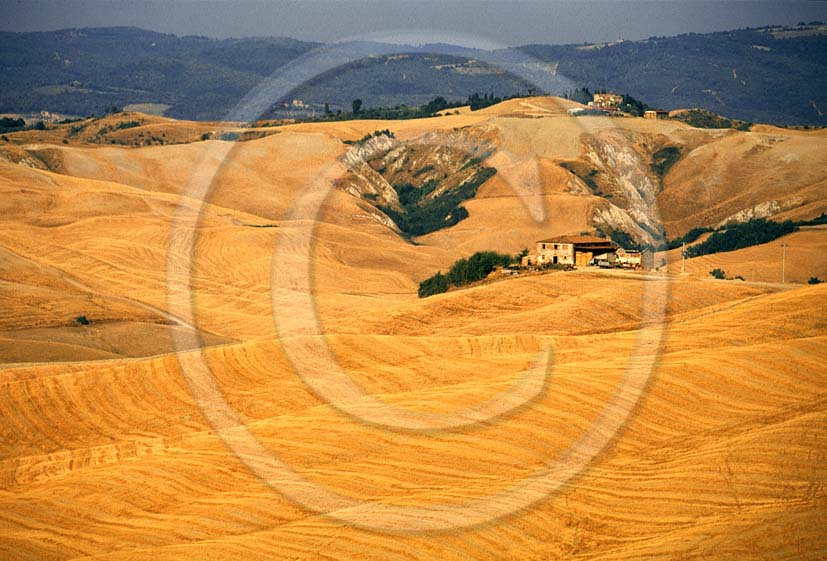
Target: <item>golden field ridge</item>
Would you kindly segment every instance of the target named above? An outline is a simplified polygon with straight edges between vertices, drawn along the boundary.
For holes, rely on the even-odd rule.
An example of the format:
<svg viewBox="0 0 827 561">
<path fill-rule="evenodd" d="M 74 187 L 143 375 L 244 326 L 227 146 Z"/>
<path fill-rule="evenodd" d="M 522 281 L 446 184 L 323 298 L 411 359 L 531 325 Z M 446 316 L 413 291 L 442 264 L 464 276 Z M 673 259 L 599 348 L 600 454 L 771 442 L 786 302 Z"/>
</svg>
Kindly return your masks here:
<svg viewBox="0 0 827 561">
<path fill-rule="evenodd" d="M 0 146 L 0 221 L 0 473 L 0 557 L 17 560 L 122 559 L 714 559 L 822 559 L 827 545 L 822 521 L 827 513 L 827 385 L 827 285 L 806 286 L 804 281 L 827 271 L 826 230 L 802 230 L 788 236 L 787 285 L 780 284 L 778 243 L 688 260 L 684 276 L 676 252 L 665 252 L 666 270 L 643 274 L 579 270 L 501 280 L 418 300 L 417 282 L 476 250 L 518 251 L 538 239 L 594 228 L 595 208 L 613 216 L 608 200 L 586 192 L 561 162 L 580 160 L 604 166 L 625 141 L 630 173 L 646 173 L 646 155 L 668 142 L 680 145 L 684 154 L 653 194 L 670 237 L 776 200 L 775 218 L 809 219 L 827 210 L 827 135 L 757 126 L 751 132 L 698 130 L 678 122 L 635 119 L 570 119 L 564 99 L 514 100 L 479 111 L 411 121 L 314 123 L 273 127 L 273 135 L 234 144 L 204 204 L 186 195 L 194 170 L 209 169 L 219 141 L 182 133 L 180 144 L 134 147 L 91 145 L 25 136 Z M 485 525 L 442 533 L 386 533 L 364 529 L 300 507 L 256 477 L 230 452 L 202 414 L 190 391 L 171 335 L 196 332 L 217 385 L 243 423 L 274 455 L 313 482 L 354 498 L 391 505 L 453 504 L 503 491 L 559 458 L 599 417 L 633 357 L 656 357 L 654 373 L 629 422 L 585 472 L 548 498 Z M 389 127 L 400 141 L 464 127 L 480 127 L 496 138 L 497 151 L 485 162 L 499 170 L 466 204 L 468 219 L 409 242 L 380 221 L 364 199 L 334 188 L 313 224 L 312 287 L 273 287 L 272 267 L 304 267 L 300 239 L 306 221 L 290 219 L 293 200 L 319 177 L 344 175 L 344 142 Z M 496 421 L 446 432 L 395 431 L 359 422 L 314 395 L 295 370 L 276 335 L 272 314 L 299 314 L 299 292 L 312 288 L 325 338 L 338 362 L 363 391 L 393 405 L 424 412 L 453 411 L 478 404 L 508 388 L 549 344 L 555 357 L 547 387 L 532 403 Z M 167 262 L 191 263 L 193 322 L 173 313 L 167 294 Z M 193 255 L 170 232 L 179 205 L 200 211 Z M 717 265 L 747 281 L 713 281 L 707 272 Z M 190 130 L 194 125 L 152 118 L 159 131 Z M 646 333 L 658 333 L 656 348 L 640 346 Z M 540 221 L 531 215 L 531 203 L 545 210 Z M 273 264 L 275 246 L 284 262 Z"/>
</svg>

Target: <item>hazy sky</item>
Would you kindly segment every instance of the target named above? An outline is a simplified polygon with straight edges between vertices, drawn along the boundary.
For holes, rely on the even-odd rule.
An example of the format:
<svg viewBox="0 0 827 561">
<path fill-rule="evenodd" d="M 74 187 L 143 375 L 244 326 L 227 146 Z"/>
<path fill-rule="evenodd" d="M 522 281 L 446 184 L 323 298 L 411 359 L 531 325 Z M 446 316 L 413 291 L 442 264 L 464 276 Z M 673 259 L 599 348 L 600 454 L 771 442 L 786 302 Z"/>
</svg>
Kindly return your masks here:
<svg viewBox="0 0 827 561">
<path fill-rule="evenodd" d="M 827 2 L 794 0 L 775 2 L 676 0 L 656 2 L 608 0 L 578 1 L 497 0 L 487 1 L 451 0 L 427 1 L 403 0 L 292 1 L 230 0 L 115 1 L 87 0 L 0 0 L 3 15 L 0 29 L 11 31 L 47 30 L 74 27 L 109 26 L 134 26 L 181 35 L 203 35 L 215 37 L 282 36 L 327 42 L 391 30 L 433 30 L 449 40 L 453 33 L 477 36 L 497 44 L 564 43 L 645 38 L 649 36 L 720 30 L 776 23 L 793 24 L 801 20 L 827 20 Z"/>
</svg>

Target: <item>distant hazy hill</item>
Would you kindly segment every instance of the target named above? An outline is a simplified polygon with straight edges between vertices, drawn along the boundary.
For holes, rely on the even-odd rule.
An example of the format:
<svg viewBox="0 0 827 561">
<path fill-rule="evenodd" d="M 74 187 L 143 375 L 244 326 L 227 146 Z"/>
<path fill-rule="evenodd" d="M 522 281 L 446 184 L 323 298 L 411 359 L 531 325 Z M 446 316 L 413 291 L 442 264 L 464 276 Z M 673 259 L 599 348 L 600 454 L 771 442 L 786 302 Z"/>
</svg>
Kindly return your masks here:
<svg viewBox="0 0 827 561">
<path fill-rule="evenodd" d="M 534 45 L 486 53 L 449 45 L 414 47 L 358 43 L 348 46 L 352 53 L 365 53 L 365 59 L 325 73 L 284 97 L 301 99 L 318 112 L 324 103 L 349 109 L 351 99 L 361 98 L 366 106 L 422 103 L 438 95 L 457 101 L 476 91 L 507 95 L 528 89 L 526 81 L 480 60 L 507 67 L 519 55 L 532 57 L 538 63 L 531 71 L 568 77 L 573 85 L 626 92 L 658 108 L 702 107 L 737 119 L 785 124 L 827 124 L 823 111 L 827 104 L 827 26 L 818 24 L 795 28 L 767 28 L 682 36 L 600 45 Z M 0 112 L 30 112 L 44 109 L 72 114 L 102 113 L 106 107 L 140 103 L 159 103 L 171 106 L 166 114 L 182 118 L 209 119 L 224 116 L 250 89 L 281 66 L 322 45 L 289 39 L 263 38 L 217 40 L 200 37 L 179 37 L 132 28 L 100 28 L 36 33 L 0 33 L 0 59 L 4 78 L 0 87 Z"/>
<path fill-rule="evenodd" d="M 559 61 L 558 72 L 584 84 L 627 92 L 653 106 L 668 109 L 700 107 L 734 118 L 757 122 L 827 124 L 823 113 L 827 107 L 827 26 L 817 25 L 798 30 L 768 28 L 705 34 L 693 34 L 631 42 L 624 42 L 601 48 L 558 47 L 543 45 L 524 46 L 521 50 L 543 60 Z"/>
<path fill-rule="evenodd" d="M 34 33 L 0 33 L 0 62 L 4 75 L 0 89 L 0 111 L 32 112 L 45 109 L 71 114 L 85 115 L 93 112 L 99 114 L 112 105 L 121 106 L 132 103 L 160 103 L 171 105 L 168 115 L 200 119 L 215 118 L 223 114 L 257 83 L 280 66 L 319 45 L 290 39 L 268 38 L 217 40 L 201 37 L 180 37 L 133 28 L 93 28 Z"/>
</svg>

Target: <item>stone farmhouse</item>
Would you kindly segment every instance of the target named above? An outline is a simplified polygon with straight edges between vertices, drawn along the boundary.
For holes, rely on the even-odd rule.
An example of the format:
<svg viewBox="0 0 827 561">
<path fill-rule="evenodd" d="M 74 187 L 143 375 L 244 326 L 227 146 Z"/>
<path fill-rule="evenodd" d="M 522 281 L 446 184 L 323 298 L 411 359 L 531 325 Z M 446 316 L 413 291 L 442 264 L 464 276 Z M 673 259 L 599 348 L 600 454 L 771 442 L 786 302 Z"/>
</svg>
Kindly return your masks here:
<svg viewBox="0 0 827 561">
<path fill-rule="evenodd" d="M 569 235 L 537 241 L 535 251 L 523 258 L 523 266 L 569 265 L 576 266 L 588 266 L 591 259 L 598 255 L 606 253 L 614 253 L 618 247 L 615 243 L 606 238 L 587 235 Z"/>
<path fill-rule="evenodd" d="M 625 249 L 619 246 L 608 238 L 588 235 L 566 235 L 537 241 L 535 250 L 523 257 L 521 265 L 525 267 L 567 266 L 585 267 L 592 265 L 597 265 L 613 267 L 654 269 L 654 253 L 649 250 L 638 251 Z"/>
<path fill-rule="evenodd" d="M 593 96 L 593 100 L 587 105 L 603 109 L 616 110 L 623 102 L 623 97 L 618 94 L 610 92 L 603 93 L 595 93 Z"/>
</svg>

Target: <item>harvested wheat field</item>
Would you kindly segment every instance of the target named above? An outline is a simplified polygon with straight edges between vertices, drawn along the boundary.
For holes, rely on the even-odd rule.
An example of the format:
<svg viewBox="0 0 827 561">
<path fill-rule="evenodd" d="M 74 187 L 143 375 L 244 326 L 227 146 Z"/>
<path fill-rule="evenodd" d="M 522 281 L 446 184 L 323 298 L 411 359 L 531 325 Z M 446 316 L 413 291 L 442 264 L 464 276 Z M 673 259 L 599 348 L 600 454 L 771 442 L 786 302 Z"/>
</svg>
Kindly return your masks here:
<svg viewBox="0 0 827 561">
<path fill-rule="evenodd" d="M 696 226 L 714 226 L 738 213 L 810 220 L 827 208 L 827 135 L 778 129 L 707 131 L 672 121 L 567 117 L 571 101 L 535 97 L 430 119 L 299 124 L 271 127 L 267 136 L 235 142 L 202 139 L 188 124 L 131 113 L 106 119 L 140 120 L 179 143 L 134 147 L 8 135 L 0 173 L 0 558 L 19 561 L 178 559 L 262 560 L 825 559 L 827 537 L 827 284 L 806 285 L 809 276 L 825 277 L 827 229 L 803 229 L 772 243 L 688 260 L 684 275 L 674 249 L 658 272 L 575 270 L 502 276 L 426 298 L 417 298 L 418 282 L 478 250 L 516 253 L 542 238 L 612 227 L 645 237 L 651 219 L 673 238 Z M 464 204 L 468 218 L 420 236 L 405 236 L 379 207 L 392 199 L 389 179 L 478 173 L 465 162 L 497 169 Z M 680 147 L 681 158 L 662 178 L 652 169 L 651 155 L 666 145 Z M 775 267 L 781 242 L 789 244 L 784 285 Z M 718 266 L 745 281 L 713 281 L 707 271 Z M 778 161 L 786 162 L 787 188 L 776 188 Z M 212 190 L 201 200 L 192 186 L 212 178 Z M 701 213 L 698 176 L 710 171 Z M 358 143 L 367 133 L 387 128 L 395 133 Z M 372 150 L 381 150 L 382 168 L 369 168 Z"/>
</svg>

